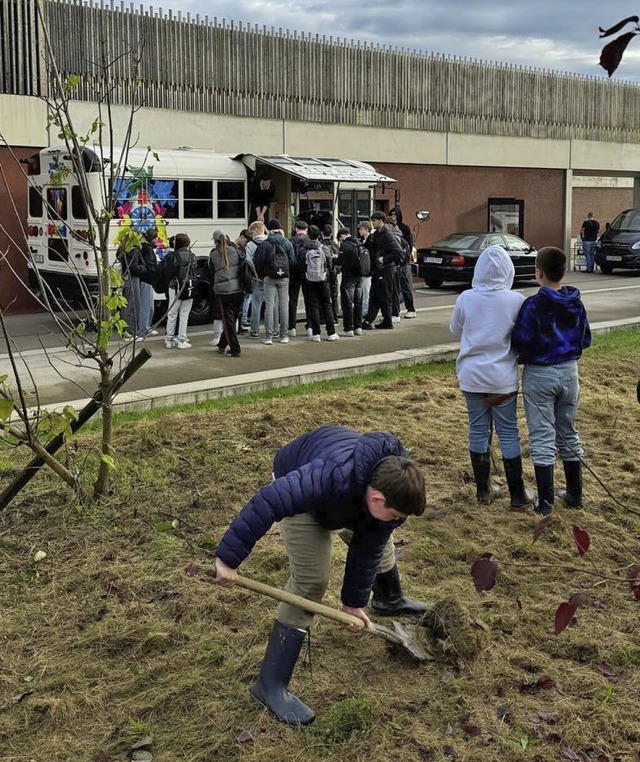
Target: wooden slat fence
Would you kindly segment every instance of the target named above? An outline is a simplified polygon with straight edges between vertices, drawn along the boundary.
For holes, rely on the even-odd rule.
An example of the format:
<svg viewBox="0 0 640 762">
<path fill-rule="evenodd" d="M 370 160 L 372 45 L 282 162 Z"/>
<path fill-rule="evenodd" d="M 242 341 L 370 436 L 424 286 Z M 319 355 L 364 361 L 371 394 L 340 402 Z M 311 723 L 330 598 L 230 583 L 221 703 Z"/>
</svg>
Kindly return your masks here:
<svg viewBox="0 0 640 762">
<path fill-rule="evenodd" d="M 81 75 L 77 98 L 92 101 L 101 83 L 95 65 L 103 48 L 111 61 L 110 82 L 115 103 L 129 104 L 138 92 L 143 105 L 163 109 L 353 125 L 495 135 L 633 142 L 640 140 L 640 86 L 631 82 L 439 55 L 266 27 L 115 2 L 76 0 L 0 0 L 0 92 L 24 95 L 45 95 L 42 35 L 37 23 L 36 2 L 41 2 L 60 73 Z M 137 75 L 131 68 L 132 50 L 142 55 Z"/>
</svg>

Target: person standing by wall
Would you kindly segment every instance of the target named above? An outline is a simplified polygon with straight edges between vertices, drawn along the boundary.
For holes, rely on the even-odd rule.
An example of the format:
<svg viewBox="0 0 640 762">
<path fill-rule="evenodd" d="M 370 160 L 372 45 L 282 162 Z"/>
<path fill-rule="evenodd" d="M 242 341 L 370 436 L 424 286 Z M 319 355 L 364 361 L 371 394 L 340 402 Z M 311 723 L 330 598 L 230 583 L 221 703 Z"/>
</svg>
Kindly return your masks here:
<svg viewBox="0 0 640 762">
<path fill-rule="evenodd" d="M 587 219 L 582 224 L 580 235 L 582 242 L 582 248 L 585 259 L 587 273 L 594 273 L 596 244 L 600 227 L 599 223 L 594 217 L 593 212 L 588 212 Z"/>
</svg>

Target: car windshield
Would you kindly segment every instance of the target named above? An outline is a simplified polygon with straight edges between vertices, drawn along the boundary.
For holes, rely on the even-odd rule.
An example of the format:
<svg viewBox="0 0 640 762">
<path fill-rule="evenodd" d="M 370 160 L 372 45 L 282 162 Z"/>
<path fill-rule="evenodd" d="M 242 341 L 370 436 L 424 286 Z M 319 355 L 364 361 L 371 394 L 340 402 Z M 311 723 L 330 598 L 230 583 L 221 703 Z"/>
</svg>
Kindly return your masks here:
<svg viewBox="0 0 640 762">
<path fill-rule="evenodd" d="M 622 213 L 615 219 L 611 225 L 611 229 L 615 231 L 636 232 L 640 232 L 640 210 L 636 209 L 632 209 Z"/>
<path fill-rule="evenodd" d="M 434 244 L 434 248 L 461 250 L 477 249 L 478 247 L 479 236 L 472 234 L 452 234 L 440 240 Z"/>
</svg>

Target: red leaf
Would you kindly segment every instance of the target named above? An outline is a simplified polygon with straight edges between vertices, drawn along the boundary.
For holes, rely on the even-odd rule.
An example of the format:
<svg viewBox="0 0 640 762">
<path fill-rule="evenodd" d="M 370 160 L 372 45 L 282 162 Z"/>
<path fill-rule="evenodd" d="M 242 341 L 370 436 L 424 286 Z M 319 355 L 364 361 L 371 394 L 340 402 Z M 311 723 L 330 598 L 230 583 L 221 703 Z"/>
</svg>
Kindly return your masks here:
<svg viewBox="0 0 640 762">
<path fill-rule="evenodd" d="M 498 565 L 496 561 L 492 559 L 490 554 L 476 559 L 471 568 L 471 573 L 477 592 L 491 590 L 495 585 L 497 577 Z"/>
<path fill-rule="evenodd" d="M 572 527 L 573 534 L 579 555 L 582 556 L 589 550 L 590 544 L 590 536 L 586 531 L 574 524 Z"/>
<path fill-rule="evenodd" d="M 550 515 L 545 517 L 537 523 L 534 531 L 533 542 L 535 543 L 546 530 L 553 521 L 553 517 L 554 516 Z"/>
<path fill-rule="evenodd" d="M 629 584 L 630 589 L 633 589 L 639 573 L 640 573 L 640 569 L 637 565 L 633 565 L 627 569 L 627 573 L 626 578 Z"/>
<path fill-rule="evenodd" d="M 640 585 L 635 585 L 632 589 L 633 595 L 636 600 L 640 600 Z"/>
<path fill-rule="evenodd" d="M 601 52 L 599 63 L 607 72 L 610 77 L 617 69 L 622 59 L 622 57 L 628 45 L 636 34 L 635 32 L 627 32 L 606 45 Z"/>
<path fill-rule="evenodd" d="M 555 614 L 555 634 L 557 635 L 565 629 L 572 621 L 577 609 L 568 602 L 562 602 L 558 607 Z"/>
<path fill-rule="evenodd" d="M 615 678 L 616 675 L 611 666 L 604 662 L 603 662 L 596 665 L 597 672 L 598 670 L 601 674 L 608 679 Z"/>
<path fill-rule="evenodd" d="M 521 601 L 518 597 L 516 600 L 516 606 L 518 610 L 522 610 L 523 608 L 523 606 Z"/>
</svg>

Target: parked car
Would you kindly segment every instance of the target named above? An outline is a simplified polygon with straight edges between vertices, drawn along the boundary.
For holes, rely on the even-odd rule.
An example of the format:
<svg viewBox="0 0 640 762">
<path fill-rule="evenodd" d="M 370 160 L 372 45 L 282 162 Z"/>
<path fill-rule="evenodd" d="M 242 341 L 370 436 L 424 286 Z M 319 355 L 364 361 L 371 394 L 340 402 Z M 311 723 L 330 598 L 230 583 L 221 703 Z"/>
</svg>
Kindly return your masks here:
<svg viewBox="0 0 640 762">
<path fill-rule="evenodd" d="M 640 269 L 640 209 L 629 209 L 620 213 L 607 228 L 596 244 L 596 263 L 600 268 L 603 274 L 610 274 L 615 268 L 622 269 Z"/>
<path fill-rule="evenodd" d="M 442 238 L 430 247 L 418 249 L 418 261 L 419 275 L 423 278 L 426 285 L 431 288 L 438 288 L 446 281 L 468 283 L 472 281 L 476 262 L 482 251 L 489 246 L 495 245 L 503 247 L 508 253 L 514 265 L 516 280 L 535 278 L 535 263 L 537 252 L 533 246 L 515 235 L 503 233 L 455 233 Z"/>
</svg>

